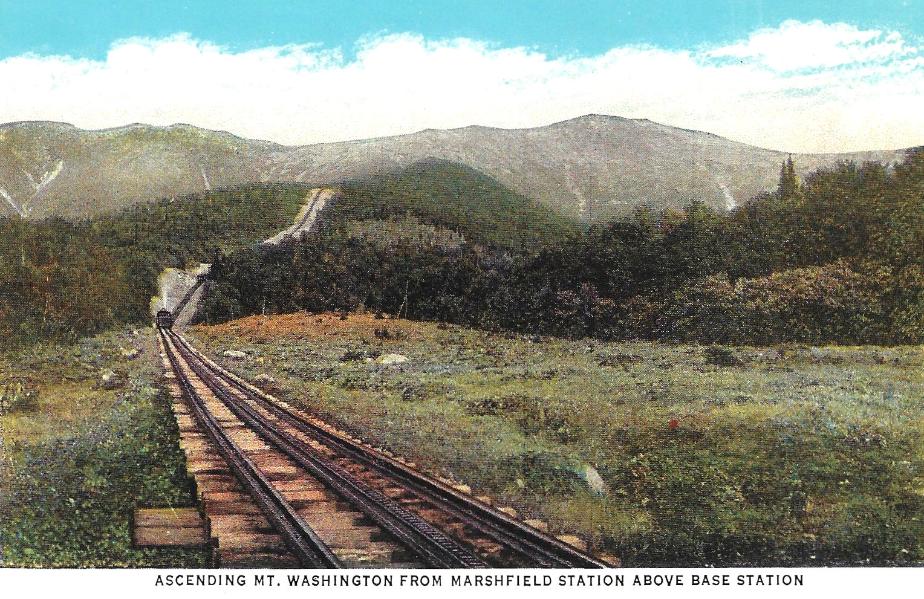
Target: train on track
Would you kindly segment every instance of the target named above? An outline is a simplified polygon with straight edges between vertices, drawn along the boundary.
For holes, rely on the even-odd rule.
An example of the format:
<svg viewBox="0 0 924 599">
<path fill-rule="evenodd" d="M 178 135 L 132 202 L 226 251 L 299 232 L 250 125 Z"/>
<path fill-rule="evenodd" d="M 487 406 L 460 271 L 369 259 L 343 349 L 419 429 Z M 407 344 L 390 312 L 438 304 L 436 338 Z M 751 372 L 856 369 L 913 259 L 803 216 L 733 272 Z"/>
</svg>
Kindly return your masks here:
<svg viewBox="0 0 924 599">
<path fill-rule="evenodd" d="M 172 313 L 166 309 L 162 309 L 156 313 L 155 318 L 155 326 L 158 328 L 171 329 L 174 323 L 174 317 Z"/>
</svg>

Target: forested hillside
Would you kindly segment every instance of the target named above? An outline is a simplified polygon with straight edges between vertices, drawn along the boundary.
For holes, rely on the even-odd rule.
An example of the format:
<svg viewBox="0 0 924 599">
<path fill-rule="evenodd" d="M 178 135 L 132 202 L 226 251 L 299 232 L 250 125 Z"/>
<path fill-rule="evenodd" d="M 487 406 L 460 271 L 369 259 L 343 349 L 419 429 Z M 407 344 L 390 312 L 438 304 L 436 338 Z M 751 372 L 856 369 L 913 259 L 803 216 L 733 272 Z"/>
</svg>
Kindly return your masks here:
<svg viewBox="0 0 924 599">
<path fill-rule="evenodd" d="M 464 165 L 430 158 L 414 164 L 399 172 L 365 180 L 346 183 L 341 186 L 342 194 L 335 207 L 322 213 L 322 221 L 329 229 L 351 221 L 385 220 L 413 215 L 436 227 L 463 233 L 468 240 L 477 244 L 512 250 L 529 251 L 553 244 L 563 243 L 582 227 L 547 207 L 509 189 L 487 175 Z"/>
<path fill-rule="evenodd" d="M 638 210 L 630 217 L 584 231 L 544 236 L 548 244 L 511 243 L 510 222 L 499 209 L 490 221 L 474 215 L 464 226 L 410 200 L 401 205 L 406 212 L 354 208 L 330 213 L 327 226 L 300 241 L 269 251 L 250 249 L 221 259 L 213 270 L 215 284 L 207 306 L 206 319 L 213 322 L 253 313 L 366 309 L 421 319 L 435 319 L 490 328 L 557 335 L 747 343 L 792 341 L 855 343 L 919 343 L 924 341 L 924 151 L 918 149 L 896 165 L 842 163 L 798 181 L 793 163 L 782 164 L 778 189 L 725 214 L 694 200 L 683 210 Z M 465 234 L 465 243 L 425 242 L 420 229 L 426 226 L 435 240 L 440 230 Z M 371 189 L 356 197 L 375 197 Z"/>
<path fill-rule="evenodd" d="M 779 188 L 725 214 L 694 200 L 683 210 L 637 209 L 630 217 L 585 229 L 469 168 L 441 161 L 423 161 L 397 174 L 344 184 L 340 199 L 324 211 L 317 232 L 271 250 L 251 245 L 290 223 L 308 189 L 298 185 L 249 186 L 133 207 L 123 212 L 86 221 L 0 219 L 0 333 L 8 346 L 40 339 L 69 339 L 103 330 L 116 323 L 145 321 L 160 270 L 205 261 L 216 263 L 205 318 L 213 322 L 255 313 L 362 309 L 489 328 L 555 335 L 751 343 L 789 341 L 859 343 L 919 343 L 924 335 L 924 153 L 918 149 L 897 165 L 842 163 L 798 181 L 792 164 L 782 167 Z"/>
<path fill-rule="evenodd" d="M 119 213 L 75 223 L 59 219 L 28 221 L 18 218 L 0 218 L 0 337 L 8 347 L 43 339 L 68 340 L 102 331 L 118 323 L 147 321 L 149 300 L 155 293 L 158 275 L 164 267 L 179 267 L 208 260 L 221 252 L 230 252 L 268 236 L 290 222 L 302 202 L 307 189 L 300 185 L 248 186 L 135 206 Z"/>
</svg>

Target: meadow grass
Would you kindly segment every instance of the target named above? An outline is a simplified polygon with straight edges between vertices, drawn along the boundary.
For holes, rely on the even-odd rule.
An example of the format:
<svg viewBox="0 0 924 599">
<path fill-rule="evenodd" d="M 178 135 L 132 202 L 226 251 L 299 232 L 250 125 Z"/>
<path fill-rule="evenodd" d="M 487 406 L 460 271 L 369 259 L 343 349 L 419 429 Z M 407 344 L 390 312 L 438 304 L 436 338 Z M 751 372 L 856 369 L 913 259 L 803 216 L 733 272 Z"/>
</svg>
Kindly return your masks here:
<svg viewBox="0 0 924 599">
<path fill-rule="evenodd" d="M 191 337 L 213 356 L 232 348 L 248 352 L 246 361 L 224 360 L 227 366 L 245 376 L 271 374 L 280 395 L 360 437 L 407 458 L 434 473 L 463 482 L 528 516 L 546 519 L 554 531 L 580 533 L 596 548 L 617 553 L 627 565 L 741 565 L 920 564 L 924 559 L 924 404 L 921 400 L 924 354 L 920 348 L 778 346 L 771 348 L 592 342 L 495 334 L 440 324 L 378 319 L 370 315 L 302 314 L 249 318 L 191 331 Z M 402 353 L 409 361 L 390 367 L 377 362 L 385 353 Z"/>
<path fill-rule="evenodd" d="M 132 549 L 129 524 L 134 506 L 194 506 L 193 489 L 185 474 L 184 456 L 177 443 L 178 435 L 166 395 L 154 383 L 159 374 L 156 340 L 150 328 L 136 335 L 129 331 L 107 333 L 72 346 L 39 345 L 21 351 L 0 353 L 0 387 L 28 388 L 37 399 L 28 405 L 13 404 L 0 418 L 3 466 L 0 492 L 2 565 L 9 567 L 85 567 L 206 566 L 210 556 L 199 550 Z M 112 370 L 121 382 L 108 389 L 101 384 L 101 373 Z M 133 348 L 141 349 L 140 356 L 128 359 Z"/>
</svg>

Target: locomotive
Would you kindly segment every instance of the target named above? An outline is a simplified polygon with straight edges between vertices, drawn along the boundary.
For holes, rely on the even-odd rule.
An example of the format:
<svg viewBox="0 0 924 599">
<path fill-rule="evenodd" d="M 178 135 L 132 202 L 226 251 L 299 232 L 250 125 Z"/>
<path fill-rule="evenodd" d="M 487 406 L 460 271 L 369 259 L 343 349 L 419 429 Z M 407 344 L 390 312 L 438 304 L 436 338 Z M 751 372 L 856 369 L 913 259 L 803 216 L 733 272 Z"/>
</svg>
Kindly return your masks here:
<svg viewBox="0 0 924 599">
<path fill-rule="evenodd" d="M 158 311 L 155 317 L 155 326 L 158 328 L 171 329 L 174 323 L 174 317 L 172 313 L 167 310 L 163 309 Z"/>
</svg>

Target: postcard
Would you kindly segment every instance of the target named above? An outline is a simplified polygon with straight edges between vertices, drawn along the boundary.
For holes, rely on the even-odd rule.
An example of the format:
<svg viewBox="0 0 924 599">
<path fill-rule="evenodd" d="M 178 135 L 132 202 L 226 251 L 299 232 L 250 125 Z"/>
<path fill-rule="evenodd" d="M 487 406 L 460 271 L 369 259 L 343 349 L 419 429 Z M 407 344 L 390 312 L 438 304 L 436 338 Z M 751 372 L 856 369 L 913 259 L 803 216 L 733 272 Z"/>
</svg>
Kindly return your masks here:
<svg viewBox="0 0 924 599">
<path fill-rule="evenodd" d="M 908 592 L 924 583 L 924 29 L 924 2 L 603 1 L 419 2 L 68 2 L 0 0 L 0 396 L 0 583 L 10 591 L 145 596 L 465 596 L 469 595 L 846 596 Z"/>
</svg>

